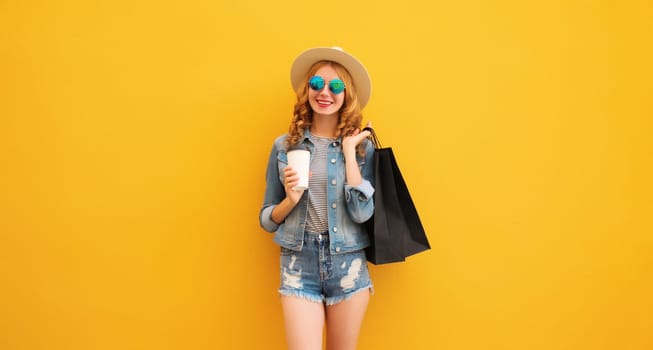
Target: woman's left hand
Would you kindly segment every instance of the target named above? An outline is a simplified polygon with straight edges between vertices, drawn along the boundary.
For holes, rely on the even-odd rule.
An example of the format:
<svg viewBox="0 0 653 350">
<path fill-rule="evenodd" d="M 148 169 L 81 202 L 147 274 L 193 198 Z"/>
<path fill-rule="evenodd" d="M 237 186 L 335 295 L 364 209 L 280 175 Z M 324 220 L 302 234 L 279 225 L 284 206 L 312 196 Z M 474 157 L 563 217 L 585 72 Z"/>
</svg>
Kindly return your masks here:
<svg viewBox="0 0 653 350">
<path fill-rule="evenodd" d="M 357 127 L 351 135 L 343 137 L 343 151 L 346 152 L 351 151 L 355 151 L 356 146 L 360 144 L 363 140 L 370 136 L 370 131 L 364 130 L 366 131 L 361 131 Z M 367 127 L 371 127 L 371 122 L 367 122 Z"/>
</svg>

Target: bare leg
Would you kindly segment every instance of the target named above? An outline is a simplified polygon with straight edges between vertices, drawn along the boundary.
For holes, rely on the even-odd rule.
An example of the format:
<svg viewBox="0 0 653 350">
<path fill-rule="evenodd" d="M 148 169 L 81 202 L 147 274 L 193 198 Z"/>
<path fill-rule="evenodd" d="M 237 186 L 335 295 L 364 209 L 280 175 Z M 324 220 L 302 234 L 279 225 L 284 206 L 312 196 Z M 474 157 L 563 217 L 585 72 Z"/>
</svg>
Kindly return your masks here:
<svg viewBox="0 0 653 350">
<path fill-rule="evenodd" d="M 322 340 L 325 316 L 324 313 L 324 305 L 321 303 L 313 302 L 300 298 L 294 297 L 282 296 L 281 300 L 284 316 L 286 337 L 289 350 L 322 350 Z"/>
<path fill-rule="evenodd" d="M 327 332 L 327 350 L 355 350 L 357 345 L 358 337 L 362 323 L 370 297 L 369 289 L 357 293 L 350 299 L 331 306 L 327 306 L 326 314 Z"/>
</svg>

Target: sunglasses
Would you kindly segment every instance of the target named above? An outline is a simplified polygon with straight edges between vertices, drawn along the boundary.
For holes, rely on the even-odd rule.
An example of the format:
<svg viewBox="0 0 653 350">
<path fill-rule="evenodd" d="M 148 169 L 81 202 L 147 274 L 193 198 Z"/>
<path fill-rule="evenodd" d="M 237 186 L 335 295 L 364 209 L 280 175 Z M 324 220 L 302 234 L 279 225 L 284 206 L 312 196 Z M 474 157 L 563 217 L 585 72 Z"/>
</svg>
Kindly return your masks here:
<svg viewBox="0 0 653 350">
<path fill-rule="evenodd" d="M 343 92 L 345 88 L 345 84 L 341 79 L 336 78 L 329 82 L 329 88 L 331 92 L 335 94 L 339 94 Z M 320 91 L 324 88 L 325 84 L 325 79 L 320 76 L 314 76 L 309 79 L 309 87 L 313 90 Z"/>
</svg>

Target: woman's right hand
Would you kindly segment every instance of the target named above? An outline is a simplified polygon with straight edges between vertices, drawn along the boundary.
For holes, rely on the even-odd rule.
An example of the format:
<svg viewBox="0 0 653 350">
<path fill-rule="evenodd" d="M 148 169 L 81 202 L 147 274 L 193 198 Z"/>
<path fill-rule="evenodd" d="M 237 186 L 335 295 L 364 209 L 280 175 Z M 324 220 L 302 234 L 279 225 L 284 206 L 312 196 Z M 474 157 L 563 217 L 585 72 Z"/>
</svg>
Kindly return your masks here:
<svg viewBox="0 0 653 350">
<path fill-rule="evenodd" d="M 293 204 L 297 204 L 301 198 L 303 194 L 304 190 L 293 190 L 293 187 L 299 183 L 299 177 L 296 171 L 290 166 L 286 166 L 284 170 L 284 185 L 287 197 Z"/>
</svg>

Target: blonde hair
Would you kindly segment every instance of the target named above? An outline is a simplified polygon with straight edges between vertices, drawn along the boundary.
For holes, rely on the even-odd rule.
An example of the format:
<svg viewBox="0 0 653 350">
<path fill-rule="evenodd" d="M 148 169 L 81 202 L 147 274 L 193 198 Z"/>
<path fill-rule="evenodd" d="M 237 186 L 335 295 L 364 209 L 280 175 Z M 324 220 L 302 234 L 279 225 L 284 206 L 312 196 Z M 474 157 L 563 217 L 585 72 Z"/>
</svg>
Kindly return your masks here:
<svg viewBox="0 0 653 350">
<path fill-rule="evenodd" d="M 352 133 L 355 129 L 360 128 L 362 120 L 362 114 L 360 110 L 360 106 L 352 78 L 348 71 L 341 65 L 335 62 L 329 61 L 319 61 L 311 67 L 302 81 L 302 83 L 296 92 L 297 97 L 297 101 L 294 107 L 294 112 L 292 120 L 289 127 L 288 136 L 286 140 L 286 146 L 289 147 L 296 145 L 303 139 L 305 131 L 311 126 L 313 118 L 313 111 L 310 105 L 308 97 L 309 92 L 308 81 L 319 69 L 325 66 L 331 66 L 336 72 L 339 78 L 344 81 L 346 87 L 344 91 L 345 96 L 343 105 L 339 111 L 338 121 L 336 133 L 336 137 L 343 137 Z M 364 150 L 363 143 L 358 146 L 358 153 L 362 155 Z"/>
</svg>

